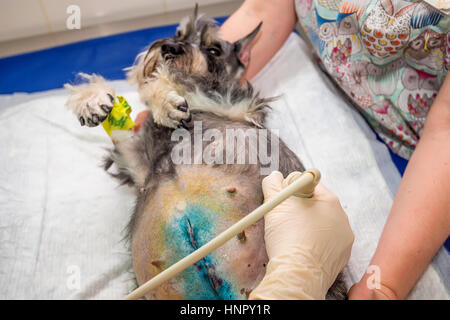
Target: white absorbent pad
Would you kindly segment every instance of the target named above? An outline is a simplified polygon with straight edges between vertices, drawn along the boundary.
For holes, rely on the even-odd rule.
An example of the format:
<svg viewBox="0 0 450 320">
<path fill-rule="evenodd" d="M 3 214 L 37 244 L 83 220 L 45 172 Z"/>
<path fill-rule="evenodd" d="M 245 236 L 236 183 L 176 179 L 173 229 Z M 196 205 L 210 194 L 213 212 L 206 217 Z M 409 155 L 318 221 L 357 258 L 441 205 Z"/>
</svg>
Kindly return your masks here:
<svg viewBox="0 0 450 320">
<path fill-rule="evenodd" d="M 65 90 L 55 90 L 43 93 L 0 96 L 0 151 L 0 299 L 118 299 L 130 292 L 135 286 L 131 257 L 124 240 L 126 227 L 134 204 L 133 194 L 128 187 L 119 185 L 101 169 L 101 161 L 111 143 L 102 127 L 93 128 L 81 127 L 75 116 L 64 107 L 68 94 Z M 282 95 L 274 104 L 268 127 L 279 130 L 282 139 L 300 156 L 306 167 L 315 167 L 321 170 L 324 183 L 338 195 L 348 215 L 356 238 L 350 262 L 345 271 L 349 285 L 359 280 L 369 263 L 392 203 L 400 178 L 385 147 L 379 143 L 359 115 L 352 111 L 328 85 L 307 55 L 309 50 L 298 36 L 292 35 L 280 51 L 253 81 L 265 96 Z M 440 269 L 433 264 L 428 269 L 410 296 L 419 299 L 449 298 Z M 135 90 L 123 81 L 113 81 L 117 94 L 125 96 L 133 109 L 132 117 L 144 109 Z"/>
</svg>

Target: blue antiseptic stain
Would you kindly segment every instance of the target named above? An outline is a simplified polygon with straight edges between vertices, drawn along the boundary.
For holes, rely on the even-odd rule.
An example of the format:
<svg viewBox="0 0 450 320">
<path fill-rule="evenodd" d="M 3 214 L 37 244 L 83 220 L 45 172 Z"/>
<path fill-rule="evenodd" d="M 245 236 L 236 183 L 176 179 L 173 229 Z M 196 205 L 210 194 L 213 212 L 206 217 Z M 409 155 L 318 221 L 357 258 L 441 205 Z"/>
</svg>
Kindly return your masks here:
<svg viewBox="0 0 450 320">
<path fill-rule="evenodd" d="M 214 220 L 218 218 L 219 214 L 210 209 L 198 204 L 189 204 L 183 211 L 183 215 L 176 218 L 168 223 L 164 229 L 165 244 L 171 252 L 173 261 L 168 262 L 172 264 L 183 258 L 215 237 L 213 230 L 217 230 Z M 229 281 L 220 276 L 215 272 L 218 265 L 213 253 L 198 261 L 195 265 L 189 267 L 180 274 L 185 294 L 184 299 L 201 300 L 236 299 L 237 294 L 231 287 Z"/>
</svg>

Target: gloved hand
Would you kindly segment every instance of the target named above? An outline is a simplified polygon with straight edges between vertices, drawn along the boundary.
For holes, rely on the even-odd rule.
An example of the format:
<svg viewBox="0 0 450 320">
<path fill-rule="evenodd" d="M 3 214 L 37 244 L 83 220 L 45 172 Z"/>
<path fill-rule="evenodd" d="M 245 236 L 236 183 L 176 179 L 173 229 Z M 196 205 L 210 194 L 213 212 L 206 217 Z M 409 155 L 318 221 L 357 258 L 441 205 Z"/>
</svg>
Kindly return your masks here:
<svg viewBox="0 0 450 320">
<path fill-rule="evenodd" d="M 269 259 L 265 276 L 260 284 L 251 293 L 248 299 L 324 299 L 328 290 L 335 280 L 338 274 L 342 270 L 349 260 L 354 237 L 346 215 L 337 197 L 320 183 L 316 188 L 312 198 L 303 198 L 292 196 L 284 201 L 265 216 L 265 239 L 266 249 Z M 265 200 L 271 198 L 287 185 L 287 181 L 294 175 L 299 175 L 299 172 L 293 172 L 284 180 L 280 172 L 274 171 L 262 181 L 262 186 Z"/>
</svg>

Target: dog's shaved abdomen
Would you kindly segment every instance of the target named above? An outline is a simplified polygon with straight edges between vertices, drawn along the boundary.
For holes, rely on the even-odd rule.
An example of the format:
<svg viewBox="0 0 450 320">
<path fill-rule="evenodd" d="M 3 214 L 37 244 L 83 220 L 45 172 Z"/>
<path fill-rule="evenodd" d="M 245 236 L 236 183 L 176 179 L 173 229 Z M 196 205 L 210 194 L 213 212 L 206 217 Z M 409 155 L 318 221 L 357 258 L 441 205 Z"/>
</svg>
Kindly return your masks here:
<svg viewBox="0 0 450 320">
<path fill-rule="evenodd" d="M 260 185 L 260 181 L 254 181 L 248 176 L 229 174 L 207 166 L 180 167 L 176 178 L 161 182 L 149 198 L 141 215 L 133 236 L 133 246 L 134 266 L 139 284 L 143 283 L 155 275 L 203 245 L 236 222 L 263 202 L 261 188 L 255 186 Z M 257 285 L 263 276 L 267 259 L 264 246 L 263 221 L 261 221 L 245 230 L 246 241 L 236 237 L 153 292 L 147 296 L 154 299 L 247 299 L 247 293 Z M 163 266 L 152 264 L 155 260 L 164 261 Z"/>
</svg>

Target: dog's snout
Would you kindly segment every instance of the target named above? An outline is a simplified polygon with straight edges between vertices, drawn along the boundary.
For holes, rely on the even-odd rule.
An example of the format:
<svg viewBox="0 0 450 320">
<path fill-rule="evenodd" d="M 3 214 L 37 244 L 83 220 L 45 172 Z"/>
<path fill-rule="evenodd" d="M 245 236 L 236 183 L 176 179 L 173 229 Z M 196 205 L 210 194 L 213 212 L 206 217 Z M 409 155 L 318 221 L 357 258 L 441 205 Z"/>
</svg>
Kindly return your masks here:
<svg viewBox="0 0 450 320">
<path fill-rule="evenodd" d="M 175 56 L 184 53 L 184 51 L 181 45 L 178 44 L 173 42 L 166 42 L 166 43 L 162 45 L 161 50 L 163 55 L 170 54 Z"/>
</svg>

